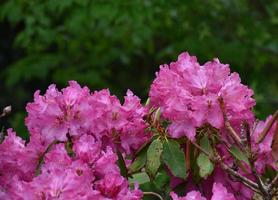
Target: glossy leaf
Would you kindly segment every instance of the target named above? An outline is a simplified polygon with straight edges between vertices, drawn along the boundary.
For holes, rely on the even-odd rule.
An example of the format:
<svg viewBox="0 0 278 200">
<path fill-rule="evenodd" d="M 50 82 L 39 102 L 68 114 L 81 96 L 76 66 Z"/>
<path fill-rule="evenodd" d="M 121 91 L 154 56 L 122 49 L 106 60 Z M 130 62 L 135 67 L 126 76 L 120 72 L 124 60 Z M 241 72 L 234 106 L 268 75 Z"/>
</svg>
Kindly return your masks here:
<svg viewBox="0 0 278 200">
<path fill-rule="evenodd" d="M 146 148 L 145 148 L 141 151 L 139 153 L 133 163 L 129 166 L 129 171 L 128 169 L 129 174 L 131 174 L 138 171 L 145 166 L 146 161 L 147 157 L 147 145 Z"/>
<path fill-rule="evenodd" d="M 136 183 L 140 185 L 146 183 L 150 181 L 149 176 L 144 172 L 140 173 L 137 173 L 132 176 L 132 178 L 129 178 L 129 183 L 132 184 Z"/>
<path fill-rule="evenodd" d="M 157 139 L 152 142 L 147 151 L 146 167 L 146 171 L 152 180 L 155 176 L 161 164 L 160 159 L 163 148 L 163 146 L 162 142 L 158 139 Z"/>
<path fill-rule="evenodd" d="M 197 159 L 197 164 L 199 168 L 199 175 L 203 178 L 205 178 L 213 172 L 214 168 L 214 164 L 212 163 L 207 155 L 203 153 L 200 153 Z M 213 154 L 212 148 L 210 144 L 209 139 L 207 135 L 205 135 L 201 138 L 200 142 L 200 146 L 207 152 L 211 155 Z"/>
<path fill-rule="evenodd" d="M 185 179 L 187 176 L 186 169 L 185 156 L 184 152 L 180 149 L 180 147 L 179 143 L 173 140 L 169 140 L 168 142 L 164 144 L 162 157 L 164 162 L 171 171 L 174 176 Z"/>
<path fill-rule="evenodd" d="M 165 170 L 164 168 L 163 170 L 159 170 L 159 172 L 158 172 L 154 181 L 154 183 L 156 186 L 156 187 L 161 189 L 167 187 L 168 187 L 169 183 L 170 183 L 170 179 L 171 179 L 169 175 Z"/>
<path fill-rule="evenodd" d="M 247 156 L 237 147 L 235 146 L 232 146 L 229 150 L 233 157 L 235 157 L 237 160 L 246 162 L 248 165 L 249 163 Z"/>
<path fill-rule="evenodd" d="M 212 148 L 210 144 L 209 139 L 207 135 L 205 135 L 201 138 L 200 142 L 200 146 L 210 154 L 214 153 L 213 152 Z"/>
<path fill-rule="evenodd" d="M 214 167 L 213 163 L 209 160 L 208 156 L 203 153 L 200 153 L 197 159 L 197 164 L 199 167 L 199 175 L 203 178 L 205 178 L 213 172 Z"/>
</svg>

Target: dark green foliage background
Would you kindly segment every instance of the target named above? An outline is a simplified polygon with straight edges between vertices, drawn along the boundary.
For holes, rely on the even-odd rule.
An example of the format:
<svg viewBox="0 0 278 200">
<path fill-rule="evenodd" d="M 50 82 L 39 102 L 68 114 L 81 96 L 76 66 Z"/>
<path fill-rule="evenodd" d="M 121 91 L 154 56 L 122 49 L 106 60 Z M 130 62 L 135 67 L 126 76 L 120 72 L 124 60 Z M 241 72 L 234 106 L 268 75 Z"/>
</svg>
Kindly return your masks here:
<svg viewBox="0 0 278 200">
<path fill-rule="evenodd" d="M 0 101 L 1 107 L 10 104 L 15 109 L 8 122 L 2 122 L 7 126 L 13 126 L 21 136 L 28 137 L 23 125 L 26 103 L 32 100 L 33 94 L 36 89 L 40 89 L 44 92 L 49 84 L 55 83 L 60 87 L 64 87 L 68 80 L 76 80 L 83 85 L 87 85 L 93 90 L 103 88 L 110 88 L 111 92 L 122 97 L 128 88 L 132 90 L 145 101 L 148 92 L 149 86 L 160 64 L 168 63 L 176 58 L 183 51 L 188 51 L 199 58 L 200 64 L 217 56 L 224 63 L 230 63 L 232 71 L 240 72 L 243 81 L 255 90 L 257 103 L 256 112 L 259 118 L 263 118 L 278 108 L 278 4 L 276 0 L 193 0 L 187 1 L 167 0 L 135 0 L 131 1 L 121 0 L 92 0 L 2 0 L 0 4 L 0 64 L 1 68 Z"/>
</svg>

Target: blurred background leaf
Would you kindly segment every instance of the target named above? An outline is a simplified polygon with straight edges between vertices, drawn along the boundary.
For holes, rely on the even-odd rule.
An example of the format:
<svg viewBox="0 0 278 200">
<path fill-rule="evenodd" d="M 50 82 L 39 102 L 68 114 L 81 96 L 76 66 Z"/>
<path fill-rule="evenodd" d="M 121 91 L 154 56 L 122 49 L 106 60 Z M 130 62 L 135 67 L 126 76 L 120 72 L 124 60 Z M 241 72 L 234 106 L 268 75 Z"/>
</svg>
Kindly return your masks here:
<svg viewBox="0 0 278 200">
<path fill-rule="evenodd" d="M 13 125 L 20 136 L 28 137 L 23 124 L 25 103 L 32 100 L 32 95 L 37 88 L 44 92 L 49 84 L 55 83 L 60 87 L 64 87 L 68 80 L 76 80 L 83 85 L 87 85 L 93 90 L 110 87 L 111 92 L 122 97 L 129 87 L 140 97 L 145 100 L 148 92 L 149 86 L 160 64 L 167 63 L 174 60 L 183 51 L 188 51 L 199 58 L 201 63 L 218 56 L 221 62 L 230 64 L 232 70 L 240 73 L 243 83 L 250 85 L 255 91 L 255 97 L 257 101 L 256 113 L 259 118 L 263 118 L 278 108 L 278 4 L 276 0 L 212 0 L 170 1 L 162 0 L 158 1 L 142 0 L 127 1 L 75 0 L 50 0 L 46 1 L 30 0 L 2 0 L 0 4 L 0 52 L 1 80 L 0 89 L 1 93 L 0 102 L 1 107 L 12 104 L 14 110 L 12 116 L 4 123 L 6 128 Z"/>
</svg>

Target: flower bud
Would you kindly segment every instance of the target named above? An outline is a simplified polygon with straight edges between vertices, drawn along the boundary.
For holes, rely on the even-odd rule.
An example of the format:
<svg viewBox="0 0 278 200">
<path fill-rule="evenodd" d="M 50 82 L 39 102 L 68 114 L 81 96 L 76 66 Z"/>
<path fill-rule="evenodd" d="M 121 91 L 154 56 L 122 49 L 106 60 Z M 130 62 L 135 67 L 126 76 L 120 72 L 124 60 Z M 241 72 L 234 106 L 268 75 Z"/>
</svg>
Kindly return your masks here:
<svg viewBox="0 0 278 200">
<path fill-rule="evenodd" d="M 7 106 L 3 109 L 3 114 L 6 115 L 11 113 L 12 109 L 11 105 Z"/>
<path fill-rule="evenodd" d="M 1 115 L 0 116 L 1 117 L 3 117 L 11 113 L 12 109 L 13 108 L 9 105 L 10 106 L 6 106 L 3 110 Z"/>
</svg>

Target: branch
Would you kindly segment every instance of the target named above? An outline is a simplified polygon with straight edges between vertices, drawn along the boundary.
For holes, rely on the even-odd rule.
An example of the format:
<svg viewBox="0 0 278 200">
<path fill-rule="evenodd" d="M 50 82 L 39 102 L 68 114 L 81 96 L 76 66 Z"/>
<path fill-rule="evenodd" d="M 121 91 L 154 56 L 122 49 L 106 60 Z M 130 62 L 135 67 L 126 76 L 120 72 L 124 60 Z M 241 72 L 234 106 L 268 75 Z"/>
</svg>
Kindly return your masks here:
<svg viewBox="0 0 278 200">
<path fill-rule="evenodd" d="M 260 136 L 257 142 L 256 143 L 258 144 L 262 142 L 270 130 L 272 126 L 275 122 L 277 119 L 278 121 L 278 109 L 273 115 L 271 120 L 269 121 L 264 129 L 260 135 Z"/>
<path fill-rule="evenodd" d="M 251 153 L 252 149 L 251 135 L 250 130 L 249 124 L 245 121 L 244 121 L 243 125 L 245 130 L 247 143 L 247 150 L 249 154 Z"/>
<path fill-rule="evenodd" d="M 260 190 L 263 195 L 268 195 L 268 191 L 260 176 L 258 174 L 254 166 L 254 160 L 250 159 L 249 160 L 252 173 L 256 179 L 256 181 Z"/>
<path fill-rule="evenodd" d="M 244 184 L 244 185 L 248 187 L 257 193 L 261 194 L 261 193 L 258 189 L 258 185 L 254 182 L 238 173 L 238 172 L 232 169 L 227 165 L 223 162 L 219 162 L 222 169 L 226 171 L 231 175 L 239 180 L 240 180 L 240 182 Z"/>
<path fill-rule="evenodd" d="M 222 158 L 217 153 L 217 156 L 216 157 L 212 157 L 209 153 L 200 146 L 194 142 L 191 143 L 195 146 L 195 147 L 201 151 L 206 155 L 208 156 L 211 161 L 215 163 L 219 163 L 222 169 L 234 177 L 238 179 L 242 183 L 257 193 L 261 194 L 261 191 L 260 193 L 259 189 L 258 185 L 254 182 L 243 176 L 236 171 L 232 169 L 227 165 L 224 163 Z"/>
<path fill-rule="evenodd" d="M 192 141 L 191 142 L 195 147 L 201 151 L 203 152 L 201 153 L 203 153 L 211 159 L 213 160 L 213 159 L 209 153 L 196 143 Z"/>
<path fill-rule="evenodd" d="M 274 188 L 274 187 L 278 185 L 275 184 L 278 184 L 278 172 L 275 177 L 272 181 L 269 186 L 270 190 Z"/>
<path fill-rule="evenodd" d="M 220 97 L 219 99 L 221 111 L 222 111 L 223 116 L 226 129 L 230 132 L 231 135 L 234 140 L 239 146 L 240 148 L 242 145 L 242 143 L 240 138 L 236 132 L 233 128 L 228 120 L 228 118 L 226 114 L 226 111 L 224 103 L 223 98 Z"/>
<path fill-rule="evenodd" d="M 246 151 L 245 151 L 247 155 L 249 163 L 250 163 L 250 167 L 253 175 L 256 179 L 256 181 L 262 194 L 267 195 L 268 193 L 266 185 L 264 183 L 258 173 L 255 167 L 255 162 L 254 155 L 252 151 L 251 142 L 250 128 L 248 123 L 245 120 L 244 123 L 243 123 L 246 135 L 247 140 L 247 144 Z"/>
<path fill-rule="evenodd" d="M 256 129 L 259 122 L 259 119 L 256 119 L 252 127 L 252 130 L 251 135 L 253 135 Z"/>
</svg>

